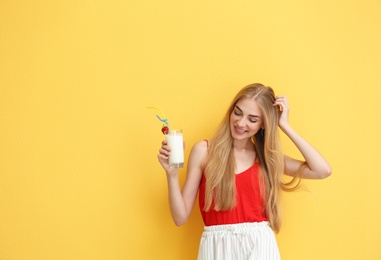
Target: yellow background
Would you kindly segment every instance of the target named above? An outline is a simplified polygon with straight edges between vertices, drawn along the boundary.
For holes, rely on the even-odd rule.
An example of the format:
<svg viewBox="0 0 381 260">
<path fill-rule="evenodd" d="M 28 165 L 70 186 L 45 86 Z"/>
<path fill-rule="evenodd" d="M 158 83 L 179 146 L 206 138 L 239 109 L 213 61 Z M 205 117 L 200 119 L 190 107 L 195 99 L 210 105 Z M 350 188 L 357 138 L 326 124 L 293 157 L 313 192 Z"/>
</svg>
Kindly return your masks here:
<svg viewBox="0 0 381 260">
<path fill-rule="evenodd" d="M 163 137 L 160 131 L 161 124 L 146 106 L 158 106 L 164 110 L 172 127 L 182 128 L 187 142 L 186 157 L 194 142 L 211 137 L 235 92 L 249 83 L 260 82 L 273 87 L 277 93 L 287 95 L 291 106 L 290 120 L 295 129 L 323 153 L 333 167 L 333 175 L 324 181 L 303 181 L 307 190 L 284 195 L 284 225 L 277 238 L 283 259 L 381 259 L 381 169 L 380 165 L 381 31 L 381 2 L 375 0 L 301 1 L 100 1 L 2 1 L 0 5 L 0 260 L 87 259 L 195 259 L 203 225 L 196 206 L 186 226 L 175 227 L 169 214 L 165 176 L 155 157 Z M 300 159 L 299 154 L 290 142 L 282 136 L 284 152 Z M 183 183 L 185 171 L 181 169 L 180 174 Z"/>
</svg>

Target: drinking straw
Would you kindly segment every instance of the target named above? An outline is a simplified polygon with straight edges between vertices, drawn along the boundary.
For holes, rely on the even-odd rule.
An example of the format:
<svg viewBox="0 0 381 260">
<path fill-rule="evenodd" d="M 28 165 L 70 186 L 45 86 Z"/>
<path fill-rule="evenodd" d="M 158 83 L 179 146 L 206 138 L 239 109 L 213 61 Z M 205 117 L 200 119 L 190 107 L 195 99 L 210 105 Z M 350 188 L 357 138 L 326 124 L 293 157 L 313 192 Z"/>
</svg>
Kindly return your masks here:
<svg viewBox="0 0 381 260">
<path fill-rule="evenodd" d="M 158 115 L 155 116 L 168 127 L 169 130 L 169 125 L 168 120 L 165 116 L 165 115 L 161 109 L 157 107 L 156 107 L 151 106 L 146 108 L 150 109 L 154 109 L 159 111 L 161 116 L 161 117 Z"/>
</svg>

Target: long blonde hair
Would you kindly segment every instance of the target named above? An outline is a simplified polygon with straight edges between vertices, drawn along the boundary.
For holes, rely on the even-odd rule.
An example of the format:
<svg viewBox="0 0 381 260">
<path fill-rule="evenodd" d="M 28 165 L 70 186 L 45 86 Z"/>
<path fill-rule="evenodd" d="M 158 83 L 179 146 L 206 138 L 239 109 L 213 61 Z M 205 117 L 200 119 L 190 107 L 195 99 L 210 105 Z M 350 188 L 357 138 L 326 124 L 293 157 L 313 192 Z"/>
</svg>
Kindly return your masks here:
<svg viewBox="0 0 381 260">
<path fill-rule="evenodd" d="M 282 152 L 278 130 L 279 112 L 273 105 L 275 98 L 274 92 L 271 87 L 267 87 L 259 83 L 255 83 L 247 86 L 240 90 L 232 101 L 216 133 L 210 141 L 208 152 L 204 165 L 204 170 L 206 178 L 205 197 L 205 205 L 204 210 L 208 211 L 214 203 L 214 210 L 231 210 L 236 205 L 236 196 L 235 175 L 234 171 L 235 161 L 232 148 L 233 144 L 230 127 L 230 117 L 237 102 L 243 98 L 250 98 L 256 101 L 262 113 L 264 130 L 260 130 L 252 137 L 253 145 L 260 163 L 260 170 L 259 179 L 261 186 L 261 192 L 265 205 L 264 210 L 272 228 L 275 232 L 279 231 L 281 223 L 280 202 L 280 189 L 288 191 L 294 190 L 298 186 L 300 181 L 296 177 L 287 183 L 282 183 L 282 178 L 284 170 L 284 156 Z"/>
</svg>

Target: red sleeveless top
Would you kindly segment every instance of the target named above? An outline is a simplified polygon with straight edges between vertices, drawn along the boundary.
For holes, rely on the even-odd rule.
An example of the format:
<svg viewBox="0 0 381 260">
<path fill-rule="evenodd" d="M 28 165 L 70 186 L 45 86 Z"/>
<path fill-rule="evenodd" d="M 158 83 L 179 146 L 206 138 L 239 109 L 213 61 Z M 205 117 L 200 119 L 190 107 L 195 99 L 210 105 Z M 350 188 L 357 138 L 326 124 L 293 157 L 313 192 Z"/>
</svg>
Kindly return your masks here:
<svg viewBox="0 0 381 260">
<path fill-rule="evenodd" d="M 235 224 L 249 222 L 257 222 L 268 221 L 268 220 L 264 211 L 264 204 L 260 193 L 258 177 L 259 168 L 258 170 L 259 165 L 256 161 L 250 168 L 240 173 L 235 175 L 236 187 L 236 206 L 230 211 L 216 211 L 215 212 L 213 202 L 210 211 L 205 211 L 203 210 L 205 203 L 205 185 L 206 179 L 204 174 L 203 174 L 199 190 L 199 205 L 204 224 L 207 226 L 229 224 Z"/>
</svg>

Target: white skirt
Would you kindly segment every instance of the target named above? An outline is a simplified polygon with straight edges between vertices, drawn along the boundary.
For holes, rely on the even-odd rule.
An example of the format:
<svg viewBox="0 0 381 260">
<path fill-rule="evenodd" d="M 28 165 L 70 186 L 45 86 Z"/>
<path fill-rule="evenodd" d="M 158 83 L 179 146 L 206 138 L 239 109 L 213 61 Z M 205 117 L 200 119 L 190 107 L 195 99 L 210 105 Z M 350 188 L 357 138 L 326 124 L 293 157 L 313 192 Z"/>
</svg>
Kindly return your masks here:
<svg viewBox="0 0 381 260">
<path fill-rule="evenodd" d="M 268 222 L 260 222 L 224 225 L 206 226 L 202 235 L 199 248 L 198 260 L 279 260 L 280 256 L 279 251 L 274 233 L 270 227 Z"/>
</svg>

